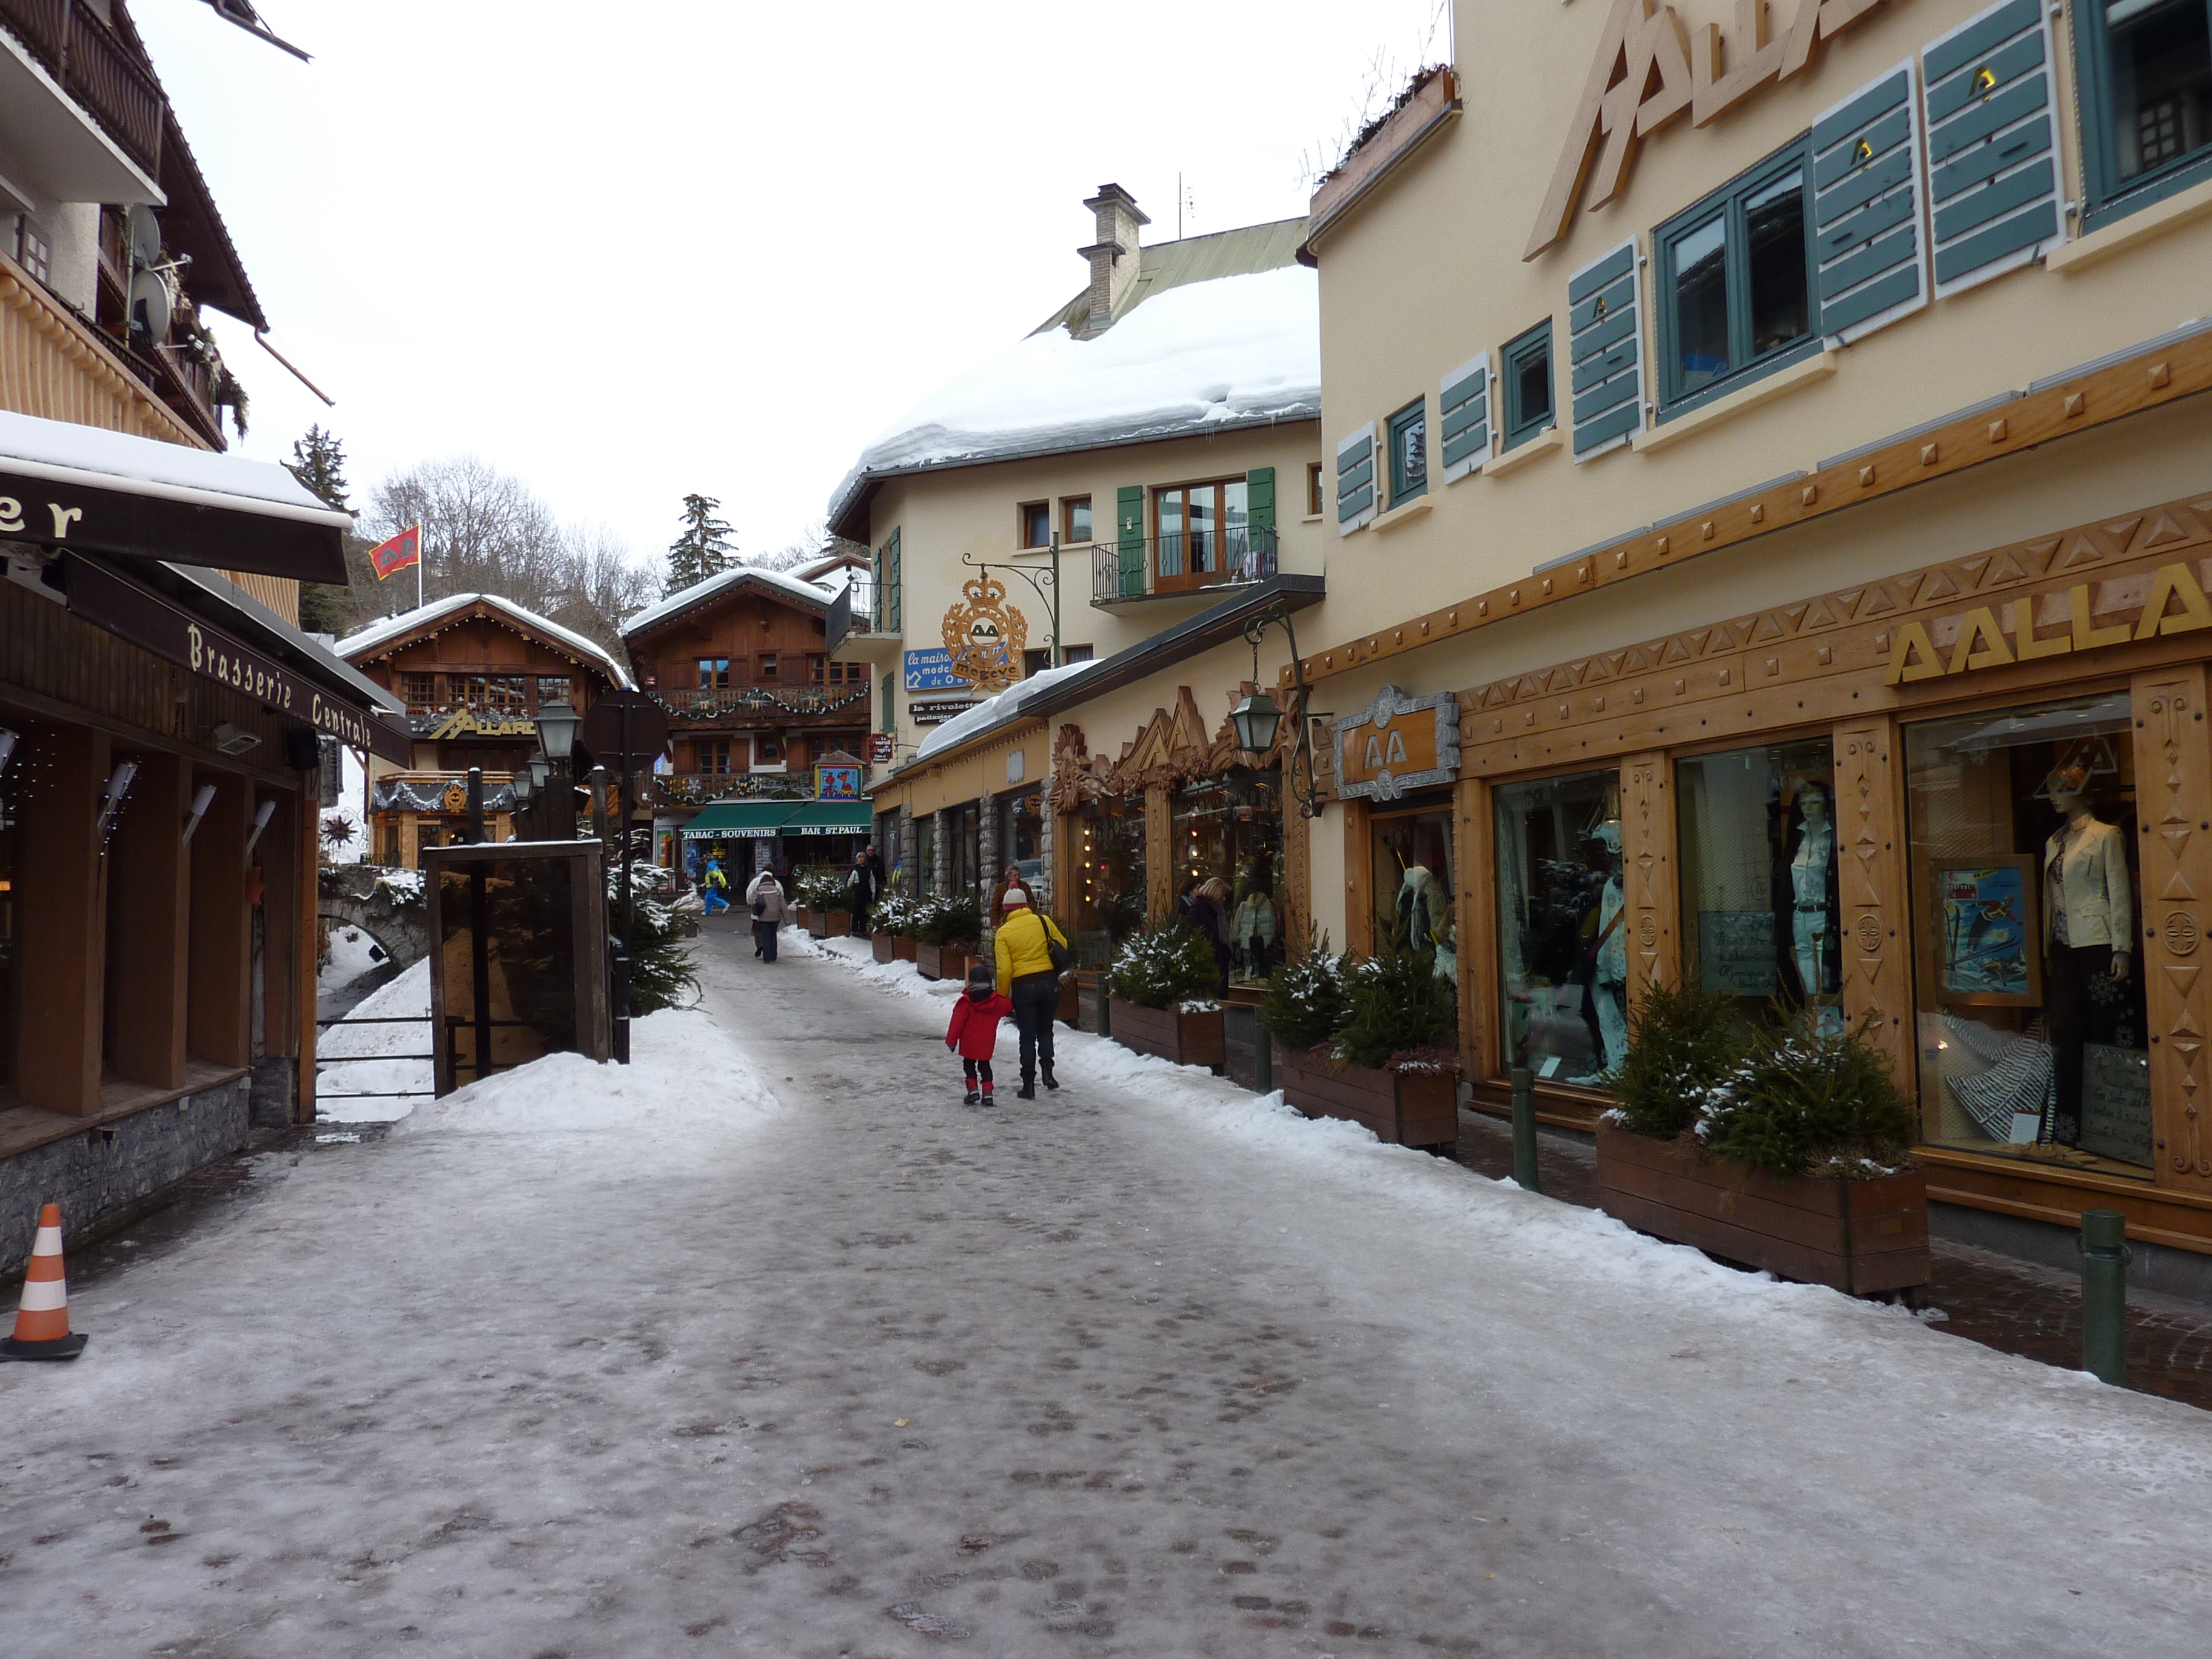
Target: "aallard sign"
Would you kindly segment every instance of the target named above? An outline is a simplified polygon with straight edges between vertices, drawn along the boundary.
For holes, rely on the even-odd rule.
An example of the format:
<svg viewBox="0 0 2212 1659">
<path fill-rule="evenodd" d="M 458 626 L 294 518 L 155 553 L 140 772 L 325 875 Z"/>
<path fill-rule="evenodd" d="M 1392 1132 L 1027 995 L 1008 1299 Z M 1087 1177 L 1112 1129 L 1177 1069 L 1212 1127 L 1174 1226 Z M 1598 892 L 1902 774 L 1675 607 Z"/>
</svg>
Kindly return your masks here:
<svg viewBox="0 0 2212 1659">
<path fill-rule="evenodd" d="M 2136 577 L 2111 579 L 2095 585 L 2085 582 L 2021 598 L 1997 607 L 1984 605 L 1926 623 L 1910 620 L 1894 629 L 1885 684 L 1897 685 L 2212 629 L 2212 603 L 2189 563 L 2176 562 Z"/>
<path fill-rule="evenodd" d="M 1460 769 L 1459 706 L 1455 695 L 1447 692 L 1413 699 L 1394 686 L 1385 685 L 1368 709 L 1338 723 L 1335 733 L 1336 793 L 1340 797 L 1394 800 L 1407 791 L 1448 783 L 1456 779 Z"/>
</svg>

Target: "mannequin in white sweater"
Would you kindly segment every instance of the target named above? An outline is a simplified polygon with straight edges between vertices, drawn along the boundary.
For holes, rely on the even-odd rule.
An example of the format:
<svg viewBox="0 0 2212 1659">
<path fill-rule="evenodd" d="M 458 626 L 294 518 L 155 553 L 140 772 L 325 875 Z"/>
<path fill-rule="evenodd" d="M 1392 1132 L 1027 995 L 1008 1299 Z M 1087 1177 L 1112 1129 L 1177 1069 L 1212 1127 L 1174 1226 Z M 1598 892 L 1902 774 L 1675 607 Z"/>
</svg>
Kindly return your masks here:
<svg viewBox="0 0 2212 1659">
<path fill-rule="evenodd" d="M 2132 973 L 2134 915 L 2132 885 L 2124 831 L 2097 818 L 2077 777 L 2069 775 L 2052 785 L 2049 797 L 2063 820 L 2047 839 L 2043 854 L 2045 1030 L 2053 1051 L 2056 1101 L 2050 1139 L 2062 1145 L 2075 1145 L 2081 1130 L 2084 1042 L 2112 1041 L 2111 1013 L 2120 999 L 2094 994 L 2096 981 L 2126 981 Z"/>
</svg>

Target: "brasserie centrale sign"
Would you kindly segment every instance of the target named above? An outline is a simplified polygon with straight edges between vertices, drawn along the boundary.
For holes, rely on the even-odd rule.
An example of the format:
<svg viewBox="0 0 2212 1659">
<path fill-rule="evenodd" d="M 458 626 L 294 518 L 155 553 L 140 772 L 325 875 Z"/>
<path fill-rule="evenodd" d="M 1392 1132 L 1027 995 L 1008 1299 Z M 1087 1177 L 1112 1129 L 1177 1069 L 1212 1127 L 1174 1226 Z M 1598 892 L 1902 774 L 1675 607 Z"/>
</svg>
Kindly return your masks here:
<svg viewBox="0 0 2212 1659">
<path fill-rule="evenodd" d="M 1894 630 L 1885 684 L 1894 685 L 2212 629 L 2212 604 L 2191 565 L 2177 562 L 2144 575 L 2076 584 L 2021 598 L 1996 607 L 1984 605 L 1925 623 L 1908 620 Z"/>
</svg>

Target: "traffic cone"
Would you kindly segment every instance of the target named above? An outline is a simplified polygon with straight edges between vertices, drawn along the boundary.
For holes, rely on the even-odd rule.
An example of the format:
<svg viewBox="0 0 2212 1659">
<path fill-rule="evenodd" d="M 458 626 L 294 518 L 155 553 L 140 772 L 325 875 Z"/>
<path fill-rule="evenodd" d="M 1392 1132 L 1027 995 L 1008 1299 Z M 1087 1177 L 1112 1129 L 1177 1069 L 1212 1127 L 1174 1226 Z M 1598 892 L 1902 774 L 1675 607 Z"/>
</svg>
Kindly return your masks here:
<svg viewBox="0 0 2212 1659">
<path fill-rule="evenodd" d="M 49 1203 L 43 1207 L 12 1337 L 0 1341 L 0 1359 L 51 1360 L 75 1358 L 84 1349 L 88 1338 L 70 1331 L 59 1206 Z"/>
</svg>

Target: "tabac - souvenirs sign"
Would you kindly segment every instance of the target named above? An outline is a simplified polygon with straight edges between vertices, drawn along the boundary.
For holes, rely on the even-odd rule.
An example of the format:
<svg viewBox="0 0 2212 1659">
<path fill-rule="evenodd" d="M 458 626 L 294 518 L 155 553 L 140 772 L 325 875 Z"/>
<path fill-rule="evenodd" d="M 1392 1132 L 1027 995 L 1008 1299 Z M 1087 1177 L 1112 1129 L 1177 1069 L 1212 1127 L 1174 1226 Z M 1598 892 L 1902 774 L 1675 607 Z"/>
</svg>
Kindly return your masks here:
<svg viewBox="0 0 2212 1659">
<path fill-rule="evenodd" d="M 986 576 L 967 581 L 963 586 L 963 602 L 949 608 L 944 617 L 942 635 L 950 673 L 980 691 L 998 692 L 1021 679 L 1023 654 L 1026 643 L 1026 623 L 1019 611 L 1005 604 L 1006 587 L 997 580 Z"/>
<path fill-rule="evenodd" d="M 2110 579 L 2095 586 L 2083 582 L 1927 622 L 1908 621 L 1895 628 L 1885 684 L 1898 685 L 2212 628 L 2212 604 L 2191 565 L 2179 562 L 2136 577 Z M 2121 618 L 2100 623 L 2100 616 Z"/>
<path fill-rule="evenodd" d="M 1790 78 L 1808 67 L 1817 40 L 1834 37 L 1867 16 L 1882 0 L 1797 0 L 1789 31 L 1771 40 L 1765 0 L 1737 0 L 1735 34 L 1725 40 L 1714 23 L 1687 33 L 1672 6 L 1655 6 L 1652 0 L 1614 0 L 1524 258 L 1531 258 L 1561 239 L 1586 188 L 1592 210 L 1613 200 L 1625 190 L 1636 143 L 1686 113 L 1702 128 L 1761 86 Z"/>
<path fill-rule="evenodd" d="M 1337 795 L 1391 801 L 1408 791 L 1452 782 L 1460 770 L 1459 706 L 1455 695 L 1447 692 L 1413 699 L 1394 686 L 1383 686 L 1369 708 L 1336 724 L 1334 757 Z"/>
</svg>

